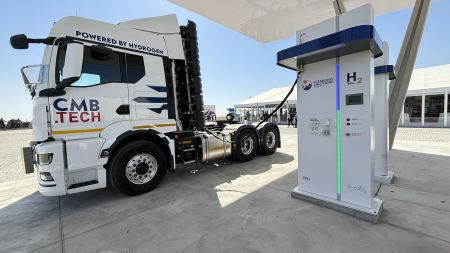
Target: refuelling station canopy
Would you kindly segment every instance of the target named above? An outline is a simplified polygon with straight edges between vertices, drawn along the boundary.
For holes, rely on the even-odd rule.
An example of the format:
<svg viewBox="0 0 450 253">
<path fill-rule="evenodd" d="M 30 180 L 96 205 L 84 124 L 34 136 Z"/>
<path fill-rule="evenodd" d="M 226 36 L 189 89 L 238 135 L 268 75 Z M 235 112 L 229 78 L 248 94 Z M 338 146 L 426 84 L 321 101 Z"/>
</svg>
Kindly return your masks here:
<svg viewBox="0 0 450 253">
<path fill-rule="evenodd" d="M 369 3 L 373 6 L 375 15 L 379 15 L 414 6 L 415 0 L 225 0 L 168 0 L 173 3 L 197 13 L 242 34 L 247 36 L 260 42 L 270 42 L 286 38 L 294 35 L 296 31 L 300 30 L 318 23 L 335 16 L 340 13 L 345 12 Z"/>
</svg>

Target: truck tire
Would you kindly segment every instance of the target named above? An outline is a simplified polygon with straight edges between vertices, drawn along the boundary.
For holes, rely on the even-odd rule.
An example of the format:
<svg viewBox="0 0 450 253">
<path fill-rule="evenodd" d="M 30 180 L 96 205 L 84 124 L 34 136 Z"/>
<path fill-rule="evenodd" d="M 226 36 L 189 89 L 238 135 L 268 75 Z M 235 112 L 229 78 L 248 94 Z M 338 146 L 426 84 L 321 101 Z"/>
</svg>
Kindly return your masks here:
<svg viewBox="0 0 450 253">
<path fill-rule="evenodd" d="M 110 164 L 108 174 L 109 181 L 116 190 L 129 195 L 136 195 L 148 192 L 157 187 L 165 175 L 169 164 L 168 158 L 162 148 L 153 143 L 145 141 L 137 141 L 127 144 L 115 153 Z"/>
<path fill-rule="evenodd" d="M 279 145 L 279 134 L 275 127 L 271 126 L 268 126 L 266 130 L 263 133 L 261 145 L 261 153 L 265 155 L 269 155 L 274 153 Z"/>
<path fill-rule="evenodd" d="M 246 129 L 241 131 L 238 135 L 236 139 L 235 147 L 232 153 L 232 155 L 233 159 L 241 162 L 245 162 L 250 160 L 253 159 L 257 152 L 258 142 L 257 137 L 255 131 L 254 131 L 250 129 Z"/>
</svg>

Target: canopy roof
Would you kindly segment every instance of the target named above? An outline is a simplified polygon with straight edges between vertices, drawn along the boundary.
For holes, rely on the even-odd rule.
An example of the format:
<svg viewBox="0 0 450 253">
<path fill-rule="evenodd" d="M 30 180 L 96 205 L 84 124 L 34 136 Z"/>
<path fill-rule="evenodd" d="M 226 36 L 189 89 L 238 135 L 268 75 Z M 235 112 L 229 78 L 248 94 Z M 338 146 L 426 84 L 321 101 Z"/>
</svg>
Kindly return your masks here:
<svg viewBox="0 0 450 253">
<path fill-rule="evenodd" d="M 263 42 L 269 42 L 289 37 L 294 35 L 296 31 L 310 26 L 337 15 L 332 0 L 207 0 L 168 0 L 171 2 L 215 21 L 231 29 L 258 41 Z M 375 12 L 375 16 L 414 6 L 414 0 L 340 0 L 347 12 L 348 11 L 371 2 Z"/>
</svg>

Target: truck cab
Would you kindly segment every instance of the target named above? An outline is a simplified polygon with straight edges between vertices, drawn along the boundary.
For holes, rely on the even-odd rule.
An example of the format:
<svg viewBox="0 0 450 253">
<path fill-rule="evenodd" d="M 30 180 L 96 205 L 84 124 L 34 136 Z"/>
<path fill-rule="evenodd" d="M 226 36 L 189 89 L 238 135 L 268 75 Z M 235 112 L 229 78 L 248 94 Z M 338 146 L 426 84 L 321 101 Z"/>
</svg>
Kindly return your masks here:
<svg viewBox="0 0 450 253">
<path fill-rule="evenodd" d="M 249 161 L 258 153 L 271 154 L 280 146 L 279 131 L 276 125 L 268 123 L 256 125 L 229 123 L 211 129 L 205 128 L 196 25 L 190 20 L 186 26 L 180 26 L 175 15 L 127 21 L 116 25 L 79 17 L 65 17 L 54 24 L 48 37 L 43 39 L 29 39 L 23 34 L 10 37 L 13 48 L 25 49 L 32 43 L 46 44 L 42 65 L 24 66 L 21 73 L 33 100 L 33 140 L 29 147 L 23 149 L 26 172 L 35 172 L 40 193 L 49 196 L 63 195 L 106 187 L 107 181 L 119 191 L 132 195 L 144 193 L 154 189 L 161 181 L 167 170 L 174 171 L 177 164 L 194 162 L 203 163 L 209 160 L 231 156 L 240 161 Z"/>
</svg>

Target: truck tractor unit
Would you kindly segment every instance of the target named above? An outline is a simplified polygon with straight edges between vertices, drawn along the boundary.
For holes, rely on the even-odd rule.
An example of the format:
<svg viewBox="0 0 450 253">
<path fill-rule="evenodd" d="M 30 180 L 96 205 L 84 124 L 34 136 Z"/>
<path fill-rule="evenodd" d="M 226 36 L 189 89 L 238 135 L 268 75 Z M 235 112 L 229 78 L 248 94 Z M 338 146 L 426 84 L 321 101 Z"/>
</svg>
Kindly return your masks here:
<svg viewBox="0 0 450 253">
<path fill-rule="evenodd" d="M 79 17 L 66 17 L 53 24 L 48 38 L 32 39 L 23 34 L 12 36 L 10 42 L 14 49 L 26 49 L 33 43 L 45 44 L 45 49 L 42 64 L 22 67 L 21 71 L 25 85 L 32 96 L 33 108 L 33 142 L 22 150 L 25 172 L 36 174 L 39 191 L 46 196 L 57 196 L 107 187 L 107 180 L 115 189 L 126 194 L 135 195 L 147 192 L 157 187 L 168 170 L 173 172 L 179 164 L 202 163 L 230 156 L 240 162 L 250 161 L 258 152 L 266 155 L 273 154 L 280 145 L 280 134 L 277 125 L 266 122 L 255 124 L 241 124 L 233 121 L 223 122 L 211 128 L 205 127 L 202 88 L 196 25 L 191 21 L 180 27 L 175 14 L 160 17 L 140 19 L 120 23 L 116 25 Z"/>
</svg>

